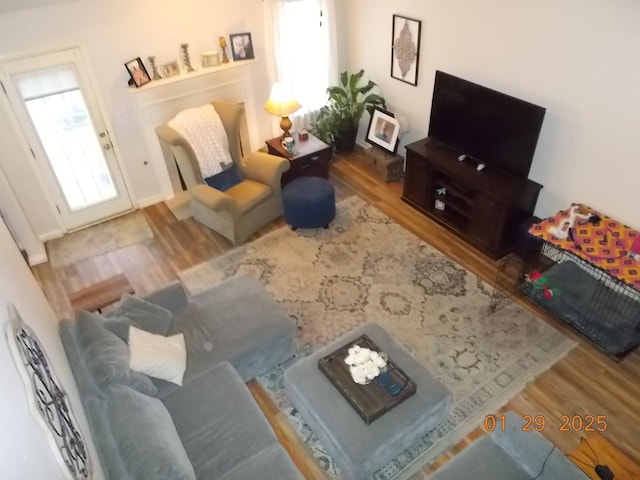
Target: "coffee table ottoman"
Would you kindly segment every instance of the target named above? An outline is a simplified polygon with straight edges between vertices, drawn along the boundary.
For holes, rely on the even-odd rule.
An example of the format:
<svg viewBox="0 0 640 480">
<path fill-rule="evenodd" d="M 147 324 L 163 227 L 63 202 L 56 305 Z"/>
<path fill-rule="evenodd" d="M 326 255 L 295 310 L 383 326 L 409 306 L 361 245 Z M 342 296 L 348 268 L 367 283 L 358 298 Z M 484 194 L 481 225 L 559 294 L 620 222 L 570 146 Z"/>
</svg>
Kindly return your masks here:
<svg viewBox="0 0 640 480">
<path fill-rule="evenodd" d="M 374 472 L 389 462 L 423 435 L 437 427 L 448 413 L 452 398 L 451 392 L 381 327 L 370 322 L 356 329 L 287 369 L 284 375 L 287 395 L 307 423 L 336 462 L 346 480 L 368 479 Z M 324 374 L 318 369 L 318 360 L 363 334 L 368 335 L 417 385 L 417 393 L 367 426 L 361 418 Z"/>
</svg>

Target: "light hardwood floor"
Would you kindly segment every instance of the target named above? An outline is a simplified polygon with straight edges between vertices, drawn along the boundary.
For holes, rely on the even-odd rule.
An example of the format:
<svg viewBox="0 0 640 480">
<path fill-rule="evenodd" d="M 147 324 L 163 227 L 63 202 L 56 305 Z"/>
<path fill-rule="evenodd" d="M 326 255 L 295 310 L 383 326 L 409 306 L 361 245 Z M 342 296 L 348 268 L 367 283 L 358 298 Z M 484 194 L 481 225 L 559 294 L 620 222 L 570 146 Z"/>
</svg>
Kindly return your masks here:
<svg viewBox="0 0 640 480">
<path fill-rule="evenodd" d="M 633 460 L 640 463 L 640 352 L 633 352 L 622 362 L 616 362 L 602 354 L 570 330 L 532 305 L 524 304 L 542 318 L 578 341 L 580 345 L 517 395 L 503 410 L 511 409 L 522 415 L 544 415 L 548 426 L 542 433 L 565 453 L 577 447 L 584 432 L 560 432 L 561 415 L 606 415 L 607 428 L 603 436 Z M 126 274 L 137 293 L 145 294 L 177 278 L 177 272 L 229 250 L 231 246 L 225 239 L 190 219 L 177 221 L 164 204 L 160 203 L 143 209 L 154 233 L 154 239 L 53 270 L 47 263 L 32 269 L 54 309 L 60 318 L 72 315 L 67 294 L 120 273 Z M 336 184 L 338 200 L 357 193 L 403 226 L 479 276 L 492 283 L 495 277 L 497 264 L 401 201 L 402 183 L 384 183 L 357 154 L 338 158 L 331 165 L 332 181 Z M 248 385 L 279 437 L 306 478 L 324 478 L 323 473 L 301 441 L 258 383 L 252 380 Z M 446 461 L 483 433 L 479 428 L 415 477 L 422 478 Z M 257 233 L 252 239 L 283 226 L 281 218 Z"/>
</svg>

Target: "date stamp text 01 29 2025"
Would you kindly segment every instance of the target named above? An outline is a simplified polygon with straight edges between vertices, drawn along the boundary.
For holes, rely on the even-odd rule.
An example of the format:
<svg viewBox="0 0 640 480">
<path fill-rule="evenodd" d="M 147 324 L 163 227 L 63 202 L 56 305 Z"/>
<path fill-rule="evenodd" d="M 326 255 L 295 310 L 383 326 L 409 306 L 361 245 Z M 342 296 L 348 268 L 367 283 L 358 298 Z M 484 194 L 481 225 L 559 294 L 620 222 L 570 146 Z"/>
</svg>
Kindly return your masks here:
<svg viewBox="0 0 640 480">
<path fill-rule="evenodd" d="M 508 425 L 504 415 L 487 415 L 484 422 L 484 429 L 491 432 L 497 428 L 504 432 L 507 429 L 541 432 L 548 429 L 553 430 L 553 426 L 549 425 L 544 415 L 522 415 L 523 424 L 513 425 Z M 596 416 L 590 415 L 561 415 L 559 419 L 561 424 L 558 430 L 568 432 L 603 432 L 607 430 L 606 415 L 600 415 Z M 553 421 L 552 425 L 557 422 Z"/>
</svg>

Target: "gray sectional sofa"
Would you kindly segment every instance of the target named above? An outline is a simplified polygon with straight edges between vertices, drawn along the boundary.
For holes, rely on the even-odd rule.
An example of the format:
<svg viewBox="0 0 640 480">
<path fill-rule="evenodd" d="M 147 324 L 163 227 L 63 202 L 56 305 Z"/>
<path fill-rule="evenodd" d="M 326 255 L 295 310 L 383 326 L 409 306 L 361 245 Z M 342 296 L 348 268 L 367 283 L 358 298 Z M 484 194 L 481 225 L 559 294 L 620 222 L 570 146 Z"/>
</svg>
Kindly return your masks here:
<svg viewBox="0 0 640 480">
<path fill-rule="evenodd" d="M 513 412 L 506 412 L 504 418 L 504 431 L 501 423 L 490 435 L 486 435 L 474 442 L 433 474 L 430 480 L 458 480 L 467 478 L 477 480 L 588 480 L 587 476 L 537 431 L 523 431 L 524 424 L 523 417 Z"/>
<path fill-rule="evenodd" d="M 116 310 L 105 317 L 81 311 L 75 321 L 63 321 L 60 325 L 60 334 L 78 386 L 103 468 L 109 479 L 256 479 L 299 480 L 302 476 L 278 441 L 272 429 L 244 383 L 292 356 L 294 325 L 286 314 L 257 281 L 245 276 L 232 278 L 202 294 L 189 298 L 179 283 L 173 284 L 148 296 L 142 301 L 123 302 Z M 156 333 L 160 331 L 167 335 L 183 333 L 187 350 L 187 367 L 181 386 L 130 370 L 126 334 L 129 324 Z"/>
</svg>

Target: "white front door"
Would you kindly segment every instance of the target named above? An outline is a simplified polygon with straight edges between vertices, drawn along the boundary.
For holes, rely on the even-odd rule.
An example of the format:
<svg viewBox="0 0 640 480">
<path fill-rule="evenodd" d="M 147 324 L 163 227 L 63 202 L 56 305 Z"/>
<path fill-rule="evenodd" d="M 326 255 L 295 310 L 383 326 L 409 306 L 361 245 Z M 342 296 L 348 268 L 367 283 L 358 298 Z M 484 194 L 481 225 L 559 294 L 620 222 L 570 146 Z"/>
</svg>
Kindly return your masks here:
<svg viewBox="0 0 640 480">
<path fill-rule="evenodd" d="M 62 222 L 67 230 L 77 229 L 131 209 L 132 203 L 128 193 L 97 101 L 79 49 L 76 48 L 7 62 L 0 64 L 0 73 L 4 88 L 50 194 L 56 203 Z"/>
</svg>

